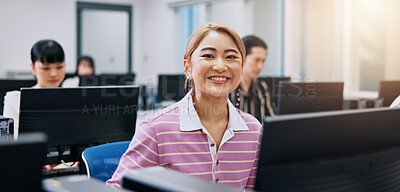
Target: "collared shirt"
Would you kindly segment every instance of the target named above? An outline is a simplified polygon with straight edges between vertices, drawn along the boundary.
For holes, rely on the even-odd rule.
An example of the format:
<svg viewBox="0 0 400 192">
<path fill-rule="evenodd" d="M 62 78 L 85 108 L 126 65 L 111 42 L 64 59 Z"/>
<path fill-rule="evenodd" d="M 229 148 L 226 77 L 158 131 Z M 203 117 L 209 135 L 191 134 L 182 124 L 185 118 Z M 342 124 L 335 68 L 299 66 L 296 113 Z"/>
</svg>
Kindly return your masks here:
<svg viewBox="0 0 400 192">
<path fill-rule="evenodd" d="M 252 116 L 237 109 L 228 100 L 229 116 L 229 121 L 218 150 L 214 141 L 201 122 L 194 107 L 192 99 L 189 92 L 182 100 L 163 110 L 157 114 L 146 118 L 137 129 L 128 149 L 121 158 L 119 166 L 111 179 L 107 181 L 107 184 L 118 187 L 125 170 L 153 166 L 163 166 L 195 176 L 207 179 L 215 182 L 227 184 L 240 188 L 248 188 L 252 189 L 254 187 L 256 168 L 258 160 L 258 155 L 262 129 L 261 124 Z"/>
<path fill-rule="evenodd" d="M 272 106 L 268 106 L 268 102 L 271 100 L 269 93 L 267 84 L 263 85 L 256 80 L 253 80 L 249 89 L 248 93 L 244 92 L 240 85 L 230 94 L 230 98 L 237 108 L 250 114 L 255 116 L 261 123 L 264 117 L 274 115 L 274 111 Z"/>
<path fill-rule="evenodd" d="M 390 108 L 400 107 L 400 94 L 392 103 L 390 106 Z"/>
</svg>

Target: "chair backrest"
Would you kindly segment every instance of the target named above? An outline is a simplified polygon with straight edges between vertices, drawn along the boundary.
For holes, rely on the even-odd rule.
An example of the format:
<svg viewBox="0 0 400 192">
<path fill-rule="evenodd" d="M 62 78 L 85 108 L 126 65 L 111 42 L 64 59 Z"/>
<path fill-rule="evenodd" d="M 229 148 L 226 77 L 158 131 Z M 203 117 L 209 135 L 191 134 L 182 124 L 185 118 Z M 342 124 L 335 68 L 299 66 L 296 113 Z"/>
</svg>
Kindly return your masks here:
<svg viewBox="0 0 400 192">
<path fill-rule="evenodd" d="M 85 149 L 82 154 L 82 158 L 86 166 L 87 173 L 89 178 L 94 178 L 105 182 L 111 178 L 117 167 L 119 163 L 121 157 L 127 149 L 129 145 L 130 141 L 123 141 L 119 142 L 115 142 L 96 146 Z"/>
</svg>

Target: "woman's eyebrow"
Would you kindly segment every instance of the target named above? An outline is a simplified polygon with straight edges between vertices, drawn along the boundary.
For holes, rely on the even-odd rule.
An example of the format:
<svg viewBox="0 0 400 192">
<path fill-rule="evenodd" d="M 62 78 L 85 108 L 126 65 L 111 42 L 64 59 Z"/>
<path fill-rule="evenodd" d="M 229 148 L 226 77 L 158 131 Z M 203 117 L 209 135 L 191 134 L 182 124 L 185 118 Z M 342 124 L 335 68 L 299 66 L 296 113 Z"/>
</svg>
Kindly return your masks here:
<svg viewBox="0 0 400 192">
<path fill-rule="evenodd" d="M 237 50 L 233 49 L 227 49 L 223 52 L 227 53 L 228 52 L 234 52 L 238 54 Z"/>
<path fill-rule="evenodd" d="M 217 50 L 213 47 L 205 47 L 203 48 L 199 51 L 204 51 L 208 50 L 212 51 L 216 51 Z"/>
</svg>

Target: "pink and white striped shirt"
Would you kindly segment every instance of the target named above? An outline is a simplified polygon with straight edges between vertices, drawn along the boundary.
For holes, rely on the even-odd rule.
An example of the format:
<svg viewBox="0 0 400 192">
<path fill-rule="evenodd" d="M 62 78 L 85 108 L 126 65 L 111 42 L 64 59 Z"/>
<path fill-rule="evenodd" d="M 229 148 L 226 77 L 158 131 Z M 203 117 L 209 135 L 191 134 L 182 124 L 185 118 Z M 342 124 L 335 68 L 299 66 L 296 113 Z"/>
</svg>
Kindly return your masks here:
<svg viewBox="0 0 400 192">
<path fill-rule="evenodd" d="M 229 117 L 229 122 L 226 130 L 223 136 L 219 149 L 217 151 L 215 143 L 201 122 L 193 105 L 192 99 L 189 92 L 182 100 L 164 109 L 156 115 L 150 116 L 145 119 L 136 130 L 136 132 L 128 148 L 121 158 L 119 165 L 112 177 L 105 183 L 115 187 L 120 187 L 120 182 L 125 170 L 154 166 L 163 166 L 169 168 L 212 181 L 231 185 L 238 188 L 246 188 L 250 189 L 254 188 L 256 168 L 258 160 L 258 155 L 262 131 L 262 127 L 258 120 L 252 116 L 235 108 L 228 99 Z"/>
</svg>

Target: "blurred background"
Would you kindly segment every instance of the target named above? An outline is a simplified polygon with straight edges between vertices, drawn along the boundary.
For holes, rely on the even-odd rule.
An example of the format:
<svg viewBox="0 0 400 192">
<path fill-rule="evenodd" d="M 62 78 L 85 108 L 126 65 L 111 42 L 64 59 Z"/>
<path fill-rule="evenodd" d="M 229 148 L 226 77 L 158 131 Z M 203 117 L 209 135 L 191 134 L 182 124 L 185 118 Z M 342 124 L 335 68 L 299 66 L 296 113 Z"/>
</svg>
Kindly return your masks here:
<svg viewBox="0 0 400 192">
<path fill-rule="evenodd" d="M 186 42 L 192 32 L 203 23 L 210 21 L 218 21 L 233 27 L 241 36 L 254 34 L 265 40 L 268 45 L 268 56 L 261 76 L 290 76 L 293 81 L 319 82 L 324 81 L 344 81 L 344 97 L 360 96 L 374 98 L 378 96 L 379 82 L 383 80 L 400 80 L 400 0 L 212 0 L 90 0 L 86 1 L 68 0 L 1 0 L 0 5 L 0 78 L 19 78 L 32 77 L 30 67 L 30 49 L 35 42 L 41 39 L 54 39 L 62 45 L 66 55 L 67 73 L 74 73 L 79 55 L 91 55 L 96 62 L 96 73 L 134 73 L 138 84 L 157 84 L 157 75 L 162 74 L 172 74 L 183 73 L 183 56 Z"/>
</svg>

